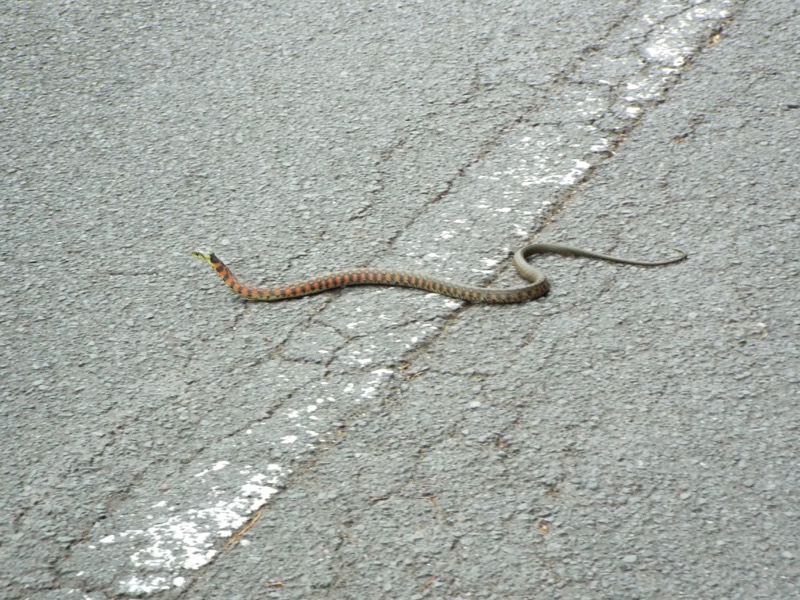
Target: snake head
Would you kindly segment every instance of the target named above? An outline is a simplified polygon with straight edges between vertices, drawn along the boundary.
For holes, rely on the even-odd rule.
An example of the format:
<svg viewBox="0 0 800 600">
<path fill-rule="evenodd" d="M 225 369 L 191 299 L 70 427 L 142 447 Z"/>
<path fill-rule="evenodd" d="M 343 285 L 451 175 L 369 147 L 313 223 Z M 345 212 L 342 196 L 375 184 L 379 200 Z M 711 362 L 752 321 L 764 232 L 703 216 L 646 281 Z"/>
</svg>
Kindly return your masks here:
<svg viewBox="0 0 800 600">
<path fill-rule="evenodd" d="M 211 264 L 215 262 L 220 262 L 216 256 L 213 252 L 201 250 L 195 250 L 190 254 L 193 256 L 201 259 Z"/>
</svg>

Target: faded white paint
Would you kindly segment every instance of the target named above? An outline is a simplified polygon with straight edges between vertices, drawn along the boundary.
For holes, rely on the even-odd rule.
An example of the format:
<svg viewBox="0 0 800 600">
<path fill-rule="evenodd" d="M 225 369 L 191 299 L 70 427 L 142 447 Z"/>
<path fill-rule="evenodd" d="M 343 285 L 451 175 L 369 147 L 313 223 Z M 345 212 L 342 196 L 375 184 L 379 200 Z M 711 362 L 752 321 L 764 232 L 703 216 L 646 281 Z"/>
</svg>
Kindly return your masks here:
<svg viewBox="0 0 800 600">
<path fill-rule="evenodd" d="M 122 593 L 142 595 L 185 585 L 185 578 L 180 573 L 186 570 L 196 570 L 207 564 L 217 554 L 213 547 L 216 539 L 229 537 L 279 490 L 274 486 L 284 475 L 284 470 L 277 464 L 267 465 L 268 474 L 256 472 L 249 466 L 243 466 L 236 474 L 247 477 L 238 488 L 224 490 L 220 488 L 221 480 L 207 481 L 207 477 L 229 467 L 230 461 L 219 461 L 212 466 L 193 475 L 191 479 L 198 479 L 207 486 L 207 500 L 204 506 L 179 510 L 162 500 L 152 506 L 153 513 L 145 517 L 154 524 L 144 528 L 127 530 L 102 537 L 99 542 L 104 545 L 123 543 L 138 548 L 130 555 L 130 563 L 135 571 L 124 576 L 119 585 Z"/>
</svg>

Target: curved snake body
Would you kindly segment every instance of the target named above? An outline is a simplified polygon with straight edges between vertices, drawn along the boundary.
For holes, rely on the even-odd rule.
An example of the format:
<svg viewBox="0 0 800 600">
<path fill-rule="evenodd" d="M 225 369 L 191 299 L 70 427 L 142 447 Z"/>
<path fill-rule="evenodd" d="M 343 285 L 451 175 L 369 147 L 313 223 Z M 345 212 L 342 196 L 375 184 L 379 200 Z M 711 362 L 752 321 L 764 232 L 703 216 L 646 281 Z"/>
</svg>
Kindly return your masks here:
<svg viewBox="0 0 800 600">
<path fill-rule="evenodd" d="M 344 271 L 323 275 L 305 281 L 265 288 L 242 284 L 226 265 L 212 252 L 196 250 L 191 254 L 209 263 L 229 287 L 236 293 L 249 300 L 260 301 L 280 301 L 319 293 L 334 289 L 357 285 L 371 285 L 394 286 L 420 289 L 472 303 L 482 303 L 497 304 L 526 302 L 546 295 L 551 287 L 544 274 L 528 262 L 527 257 L 536 254 L 551 253 L 566 256 L 591 258 L 616 263 L 648 267 L 672 264 L 683 260 L 688 256 L 678 249 L 680 256 L 667 260 L 651 262 L 625 259 L 597 253 L 561 244 L 534 243 L 523 247 L 514 254 L 513 263 L 519 274 L 531 283 L 527 286 L 505 289 L 476 287 L 451 282 L 423 274 L 385 269 L 364 269 Z"/>
</svg>

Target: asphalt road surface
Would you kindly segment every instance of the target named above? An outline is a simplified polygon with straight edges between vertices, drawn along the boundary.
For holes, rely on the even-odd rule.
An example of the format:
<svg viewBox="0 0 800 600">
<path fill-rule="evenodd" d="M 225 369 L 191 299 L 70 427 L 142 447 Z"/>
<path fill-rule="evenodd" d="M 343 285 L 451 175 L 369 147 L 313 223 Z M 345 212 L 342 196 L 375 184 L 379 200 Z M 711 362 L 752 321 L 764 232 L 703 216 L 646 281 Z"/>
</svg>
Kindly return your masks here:
<svg viewBox="0 0 800 600">
<path fill-rule="evenodd" d="M 786 599 L 800 598 L 800 226 L 800 11 L 793 0 L 505 2 L 97 2 L 7 2 L 0 13 L 2 334 L 0 597 L 38 600 L 130 598 Z M 691 255 L 681 264 L 647 269 L 552 256 L 535 258 L 553 282 L 549 296 L 517 306 L 470 305 L 427 293 L 393 288 L 353 288 L 278 304 L 249 304 L 229 292 L 209 268 L 188 254 L 195 246 L 213 249 L 249 284 L 288 282 L 343 268 L 373 266 L 413 269 L 477 285 L 520 286 L 508 253 L 533 240 L 568 243 L 640 259 L 670 258 L 677 246 Z"/>
</svg>

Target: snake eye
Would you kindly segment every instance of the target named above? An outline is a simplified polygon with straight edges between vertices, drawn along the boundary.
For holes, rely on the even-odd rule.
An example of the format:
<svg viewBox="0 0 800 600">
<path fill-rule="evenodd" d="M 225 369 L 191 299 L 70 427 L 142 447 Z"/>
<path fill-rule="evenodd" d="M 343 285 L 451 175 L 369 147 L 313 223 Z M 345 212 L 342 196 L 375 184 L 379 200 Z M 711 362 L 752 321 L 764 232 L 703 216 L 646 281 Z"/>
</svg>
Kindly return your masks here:
<svg viewBox="0 0 800 600">
<path fill-rule="evenodd" d="M 210 263 L 212 260 L 219 261 L 213 253 L 200 250 L 194 250 L 190 253 L 194 257 L 199 258 Z"/>
</svg>

